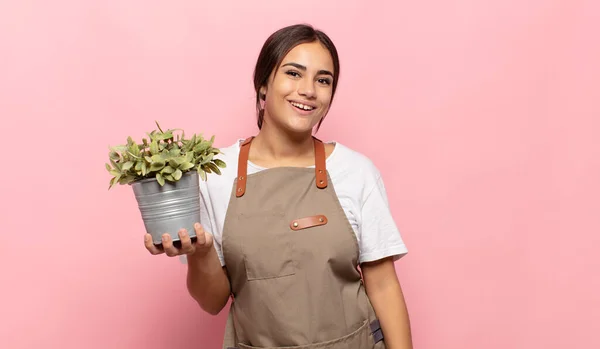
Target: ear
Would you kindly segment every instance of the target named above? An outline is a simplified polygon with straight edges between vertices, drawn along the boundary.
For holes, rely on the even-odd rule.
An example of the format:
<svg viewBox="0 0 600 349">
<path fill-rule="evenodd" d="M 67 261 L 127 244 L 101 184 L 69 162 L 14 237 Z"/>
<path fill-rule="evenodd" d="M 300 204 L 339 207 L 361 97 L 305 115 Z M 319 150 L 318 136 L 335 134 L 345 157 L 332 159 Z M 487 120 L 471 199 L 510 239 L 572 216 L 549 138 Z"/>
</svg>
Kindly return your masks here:
<svg viewBox="0 0 600 349">
<path fill-rule="evenodd" d="M 261 87 L 259 90 L 259 95 L 261 100 L 265 101 L 266 99 L 266 87 Z"/>
</svg>

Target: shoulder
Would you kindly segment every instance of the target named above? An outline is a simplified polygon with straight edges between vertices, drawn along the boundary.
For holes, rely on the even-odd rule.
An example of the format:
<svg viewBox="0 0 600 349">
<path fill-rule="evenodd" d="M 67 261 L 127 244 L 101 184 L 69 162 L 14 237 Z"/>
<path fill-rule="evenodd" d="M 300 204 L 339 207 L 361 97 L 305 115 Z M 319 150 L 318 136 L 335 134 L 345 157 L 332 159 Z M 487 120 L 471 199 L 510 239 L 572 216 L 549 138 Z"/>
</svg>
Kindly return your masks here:
<svg viewBox="0 0 600 349">
<path fill-rule="evenodd" d="M 362 153 L 350 147 L 335 141 L 335 147 L 327 162 L 328 171 L 335 185 L 344 191 L 351 192 L 360 203 L 375 186 L 380 179 L 381 175 L 379 169 L 369 157 Z"/>
<path fill-rule="evenodd" d="M 328 164 L 328 168 L 335 173 L 342 173 L 346 174 L 351 173 L 358 174 L 364 177 L 380 177 L 380 171 L 371 159 L 364 154 L 344 144 L 337 142 L 330 142 L 336 144 L 329 158 Z"/>
</svg>

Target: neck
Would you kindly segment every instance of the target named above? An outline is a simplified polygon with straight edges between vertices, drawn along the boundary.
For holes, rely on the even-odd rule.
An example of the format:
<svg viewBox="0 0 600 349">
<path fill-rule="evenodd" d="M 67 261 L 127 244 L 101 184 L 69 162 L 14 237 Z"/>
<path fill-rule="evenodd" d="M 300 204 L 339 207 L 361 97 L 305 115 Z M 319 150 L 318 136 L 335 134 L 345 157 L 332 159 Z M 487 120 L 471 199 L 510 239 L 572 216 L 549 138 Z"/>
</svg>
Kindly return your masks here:
<svg viewBox="0 0 600 349">
<path fill-rule="evenodd" d="M 314 143 L 311 133 L 299 134 L 291 135 L 275 128 L 266 123 L 264 123 L 262 128 L 253 141 L 253 149 L 257 150 L 257 154 L 260 154 L 260 158 L 275 160 L 282 160 L 294 158 L 313 157 L 314 151 Z"/>
</svg>

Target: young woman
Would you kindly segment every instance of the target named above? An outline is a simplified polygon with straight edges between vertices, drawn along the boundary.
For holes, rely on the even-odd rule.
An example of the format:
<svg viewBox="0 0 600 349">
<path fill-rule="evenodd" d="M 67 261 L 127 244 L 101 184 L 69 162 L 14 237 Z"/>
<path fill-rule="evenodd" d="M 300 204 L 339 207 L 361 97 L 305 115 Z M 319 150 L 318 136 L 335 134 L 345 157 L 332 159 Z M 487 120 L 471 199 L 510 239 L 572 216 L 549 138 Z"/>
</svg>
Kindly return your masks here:
<svg viewBox="0 0 600 349">
<path fill-rule="evenodd" d="M 379 171 L 367 157 L 339 143 L 325 143 L 313 136 L 327 114 L 334 96 L 340 72 L 337 50 L 327 35 L 306 25 L 295 25 L 278 30 L 267 39 L 258 58 L 254 74 L 259 133 L 223 149 L 221 157 L 228 165 L 221 175 L 201 183 L 202 224 L 195 227 L 197 240 L 194 244 L 184 229 L 178 232 L 182 242 L 180 250 L 175 247 L 166 233 L 163 239 L 163 250 L 156 249 L 148 234 L 145 247 L 153 254 L 165 253 L 169 256 L 186 255 L 188 263 L 187 286 L 191 295 L 205 312 L 218 315 L 231 296 L 232 301 L 222 348 L 266 348 L 391 349 L 412 348 L 408 314 L 393 262 L 408 252 L 389 211 L 385 189 Z"/>
</svg>

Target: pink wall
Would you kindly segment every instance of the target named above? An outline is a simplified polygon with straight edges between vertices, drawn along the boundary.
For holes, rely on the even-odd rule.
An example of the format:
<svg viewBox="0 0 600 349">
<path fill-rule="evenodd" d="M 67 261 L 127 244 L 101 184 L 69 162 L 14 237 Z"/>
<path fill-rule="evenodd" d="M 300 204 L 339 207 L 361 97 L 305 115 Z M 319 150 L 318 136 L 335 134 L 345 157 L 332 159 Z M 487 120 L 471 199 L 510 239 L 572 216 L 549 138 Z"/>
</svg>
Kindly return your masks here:
<svg viewBox="0 0 600 349">
<path fill-rule="evenodd" d="M 54 1 L 0 1 L 0 105 L 3 166 L 0 171 L 1 218 L 4 241 L 0 246 L 0 348 L 115 349 L 218 348 L 226 315 L 204 316 L 185 292 L 185 267 L 176 259 L 149 256 L 142 245 L 143 228 L 131 189 L 123 186 L 107 192 L 107 146 L 123 142 L 127 136 L 141 137 L 158 118 L 164 126 L 217 135 L 218 147 L 255 132 L 251 84 L 253 62 L 264 39 L 278 27 L 305 20 L 327 31 L 338 45 L 343 63 L 338 98 L 319 136 L 337 140 L 369 155 L 384 174 L 394 215 L 411 252 L 397 264 L 411 314 L 416 349 L 459 348 L 598 348 L 599 311 L 600 175 L 600 7 L 596 1 L 357 1 L 309 0 L 294 4 L 283 1 Z"/>
</svg>

